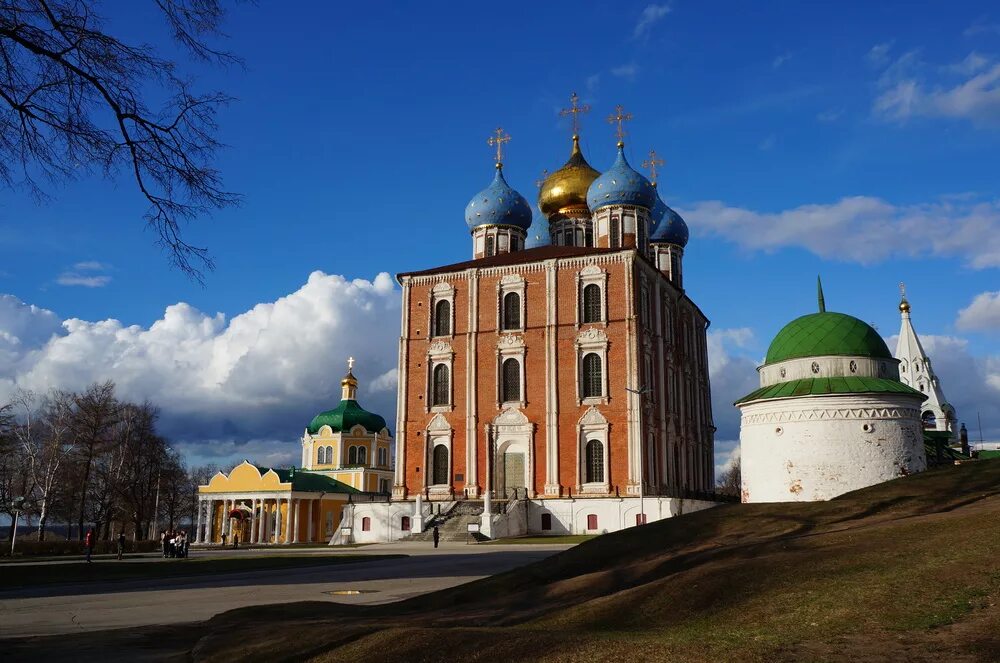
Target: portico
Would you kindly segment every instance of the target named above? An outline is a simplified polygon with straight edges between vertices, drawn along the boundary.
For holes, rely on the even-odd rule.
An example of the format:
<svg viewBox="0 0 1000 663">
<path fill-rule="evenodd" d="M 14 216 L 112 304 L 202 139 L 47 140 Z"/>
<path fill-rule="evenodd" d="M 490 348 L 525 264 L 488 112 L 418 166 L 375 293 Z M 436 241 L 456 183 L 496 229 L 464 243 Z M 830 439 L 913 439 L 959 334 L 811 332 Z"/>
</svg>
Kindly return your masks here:
<svg viewBox="0 0 1000 663">
<path fill-rule="evenodd" d="M 228 474 L 219 471 L 205 486 L 199 487 L 194 537 L 194 543 L 222 544 L 283 544 L 325 542 L 330 540 L 340 523 L 343 507 L 351 495 L 361 492 L 328 476 L 294 469 L 286 470 L 258 467 L 245 460 Z"/>
</svg>

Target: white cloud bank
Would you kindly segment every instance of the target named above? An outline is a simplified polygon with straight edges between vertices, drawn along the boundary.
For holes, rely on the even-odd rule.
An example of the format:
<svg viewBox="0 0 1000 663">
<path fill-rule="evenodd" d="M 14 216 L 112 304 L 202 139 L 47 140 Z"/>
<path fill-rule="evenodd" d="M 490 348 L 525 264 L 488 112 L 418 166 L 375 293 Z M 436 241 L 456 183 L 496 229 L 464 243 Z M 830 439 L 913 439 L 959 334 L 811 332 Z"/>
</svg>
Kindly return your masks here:
<svg viewBox="0 0 1000 663">
<path fill-rule="evenodd" d="M 878 93 L 873 103 L 873 112 L 876 117 L 891 121 L 904 122 L 915 117 L 962 119 L 968 120 L 976 124 L 989 125 L 1000 123 L 1000 64 L 991 57 L 973 51 L 959 62 L 937 67 L 929 67 L 920 61 L 918 50 L 906 52 L 894 60 L 889 55 L 891 44 L 882 44 L 872 48 L 867 57 L 869 63 L 884 69 L 877 82 Z"/>
<path fill-rule="evenodd" d="M 167 307 L 162 318 L 146 328 L 111 319 L 93 322 L 76 319 L 60 320 L 55 313 L 22 303 L 15 296 L 0 296 L 0 402 L 17 386 L 43 391 L 50 388 L 81 389 L 93 381 L 114 380 L 122 397 L 137 400 L 149 399 L 161 408 L 162 431 L 192 458 L 229 458 L 265 451 L 267 441 L 289 441 L 287 460 L 298 458 L 294 441 L 315 414 L 337 404 L 347 356 L 355 356 L 364 405 L 391 420 L 395 409 L 395 374 L 400 298 L 389 274 L 381 273 L 373 280 L 350 280 L 316 271 L 299 290 L 270 303 L 263 303 L 227 321 L 223 314 L 208 315 L 182 302 Z"/>
<path fill-rule="evenodd" d="M 892 257 L 957 257 L 974 269 L 1000 267 L 1000 201 L 980 202 L 958 199 L 924 204 L 899 206 L 871 196 L 854 196 L 829 204 L 810 204 L 787 210 L 770 213 L 729 206 L 719 201 L 701 202 L 681 211 L 696 233 L 723 237 L 746 249 L 771 251 L 791 247 L 804 249 L 824 258 L 870 264 Z M 920 237 L 919 241 L 900 241 L 908 237 Z"/>
<path fill-rule="evenodd" d="M 1000 291 L 995 292 L 985 292 L 976 296 L 969 306 L 959 311 L 956 326 L 959 330 L 988 331 L 1000 333 Z"/>
<path fill-rule="evenodd" d="M 639 39 L 646 35 L 652 28 L 657 23 L 671 12 L 671 7 L 667 4 L 650 4 L 644 8 L 634 28 L 633 37 Z"/>
</svg>

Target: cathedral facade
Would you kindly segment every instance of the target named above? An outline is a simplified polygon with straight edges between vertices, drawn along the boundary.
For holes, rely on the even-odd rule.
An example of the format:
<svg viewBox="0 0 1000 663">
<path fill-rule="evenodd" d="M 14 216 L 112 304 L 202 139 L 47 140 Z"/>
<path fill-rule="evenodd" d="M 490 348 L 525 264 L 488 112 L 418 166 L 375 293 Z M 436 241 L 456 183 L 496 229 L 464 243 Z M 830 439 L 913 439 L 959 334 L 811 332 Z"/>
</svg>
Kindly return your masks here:
<svg viewBox="0 0 1000 663">
<path fill-rule="evenodd" d="M 549 245 L 525 249 L 532 213 L 530 205 L 504 179 L 500 147 L 509 139 L 499 129 L 490 142 L 498 147 L 493 181 L 470 201 L 464 214 L 471 242 L 471 260 L 397 276 L 402 295 L 394 500 L 486 500 L 488 521 L 490 499 L 528 499 L 532 504 L 527 531 L 606 531 L 657 517 L 637 504 L 635 516 L 599 524 L 596 513 L 579 522 L 562 522 L 557 500 L 623 500 L 649 496 L 671 498 L 707 497 L 714 487 L 714 449 L 706 334 L 709 321 L 683 289 L 682 259 L 689 232 L 682 218 L 662 202 L 654 183 L 632 168 L 625 155 L 620 122 L 628 117 L 618 110 L 619 138 L 616 162 L 602 174 L 587 164 L 574 133 L 569 161 L 541 184 L 538 205 L 549 227 Z"/>
</svg>

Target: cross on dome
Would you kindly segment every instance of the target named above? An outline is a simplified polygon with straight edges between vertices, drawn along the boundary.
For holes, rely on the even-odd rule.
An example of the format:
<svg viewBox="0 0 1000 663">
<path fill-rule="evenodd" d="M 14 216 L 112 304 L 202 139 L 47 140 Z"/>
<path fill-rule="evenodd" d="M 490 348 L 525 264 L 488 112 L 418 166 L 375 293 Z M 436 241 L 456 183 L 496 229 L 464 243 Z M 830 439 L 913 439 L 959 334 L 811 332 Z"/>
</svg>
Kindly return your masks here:
<svg viewBox="0 0 1000 663">
<path fill-rule="evenodd" d="M 579 132 L 579 114 L 590 112 L 590 104 L 585 104 L 581 106 L 578 105 L 579 98 L 576 92 L 573 92 L 570 97 L 571 103 L 571 109 L 560 109 L 560 116 L 572 115 L 572 124 L 574 137 L 578 136 Z"/>
<path fill-rule="evenodd" d="M 658 173 L 657 172 L 657 167 L 665 164 L 664 160 L 657 157 L 657 153 L 652 149 L 649 150 L 649 159 L 643 161 L 642 166 L 643 168 L 647 168 L 650 172 L 650 181 L 656 186 Z"/>
<path fill-rule="evenodd" d="M 353 364 L 354 366 L 355 361 L 353 357 L 349 357 L 347 361 L 349 371 L 350 373 L 353 369 Z"/>
<path fill-rule="evenodd" d="M 626 133 L 624 129 L 623 123 L 632 120 L 632 114 L 624 111 L 623 106 L 619 104 L 616 107 L 615 113 L 608 116 L 607 120 L 609 124 L 613 124 L 617 123 L 617 129 L 616 133 L 618 140 L 618 146 L 620 147 L 624 146 L 624 137 Z"/>
<path fill-rule="evenodd" d="M 488 138 L 487 144 L 492 147 L 496 146 L 496 166 L 498 169 L 502 167 L 502 158 L 503 154 L 502 149 L 503 145 L 511 140 L 510 135 L 505 133 L 502 127 L 498 127 L 494 132 L 495 135 Z"/>
</svg>

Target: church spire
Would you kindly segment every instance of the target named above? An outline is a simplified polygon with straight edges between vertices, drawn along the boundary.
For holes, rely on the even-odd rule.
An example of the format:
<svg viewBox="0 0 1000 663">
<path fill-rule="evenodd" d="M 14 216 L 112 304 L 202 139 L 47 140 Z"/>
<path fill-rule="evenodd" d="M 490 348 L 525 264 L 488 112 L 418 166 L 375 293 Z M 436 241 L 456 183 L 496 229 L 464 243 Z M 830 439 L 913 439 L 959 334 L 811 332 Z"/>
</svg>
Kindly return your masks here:
<svg viewBox="0 0 1000 663">
<path fill-rule="evenodd" d="M 342 400 L 346 400 L 357 401 L 357 390 L 358 382 L 353 373 L 353 366 L 355 361 L 353 357 L 348 357 L 348 372 L 341 381 L 342 391 Z"/>
<path fill-rule="evenodd" d="M 821 314 L 826 312 L 825 300 L 821 282 L 821 278 L 818 274 L 817 279 L 817 287 L 818 305 L 818 309 Z"/>
<path fill-rule="evenodd" d="M 905 286 L 900 284 L 902 298 L 899 307 L 901 315 L 901 324 L 895 356 L 900 362 L 899 369 L 900 381 L 923 392 L 927 397 L 922 406 L 922 421 L 925 429 L 951 432 L 954 436 L 955 413 L 952 406 L 948 404 L 932 365 L 913 327 L 910 315 L 910 305 L 905 295 Z"/>
</svg>

